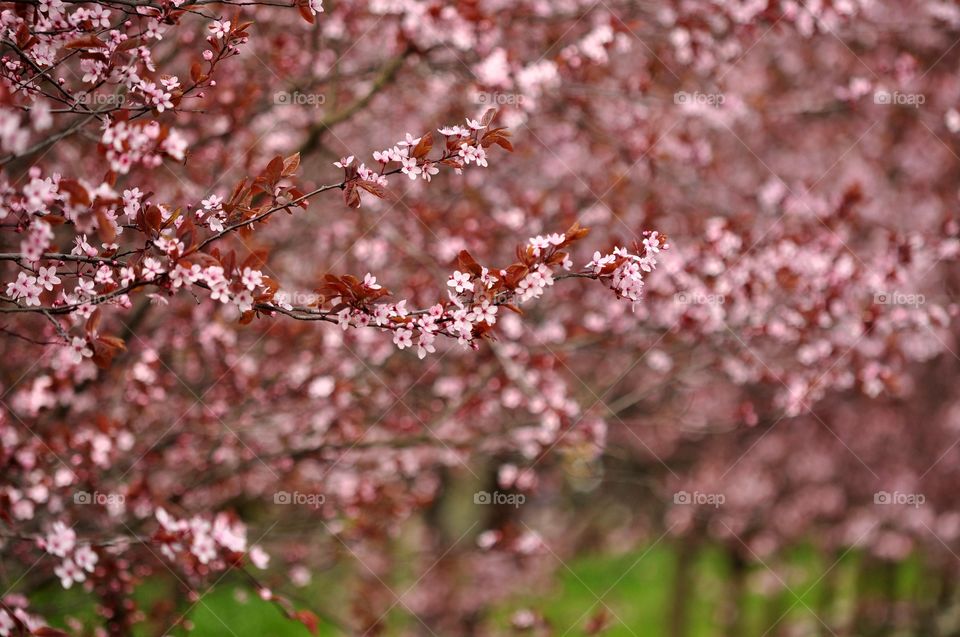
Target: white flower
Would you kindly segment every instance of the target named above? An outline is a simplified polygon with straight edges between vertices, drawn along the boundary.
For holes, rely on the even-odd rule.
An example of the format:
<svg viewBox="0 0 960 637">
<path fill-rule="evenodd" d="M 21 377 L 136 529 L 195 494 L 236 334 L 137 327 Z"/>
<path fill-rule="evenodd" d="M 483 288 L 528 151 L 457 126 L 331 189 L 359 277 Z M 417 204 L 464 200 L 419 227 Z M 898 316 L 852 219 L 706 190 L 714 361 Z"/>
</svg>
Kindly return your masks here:
<svg viewBox="0 0 960 637">
<path fill-rule="evenodd" d="M 207 27 L 217 39 L 221 39 L 229 33 L 231 25 L 230 21 L 221 21 L 217 20 Z"/>
<path fill-rule="evenodd" d="M 401 351 L 407 347 L 412 347 L 412 330 L 403 328 L 399 328 L 395 331 L 393 341 L 394 343 Z"/>
<path fill-rule="evenodd" d="M 473 283 L 471 282 L 469 273 L 455 271 L 451 277 L 451 279 L 447 281 L 447 285 L 454 288 L 457 293 L 462 293 L 466 290 L 474 291 Z"/>
</svg>

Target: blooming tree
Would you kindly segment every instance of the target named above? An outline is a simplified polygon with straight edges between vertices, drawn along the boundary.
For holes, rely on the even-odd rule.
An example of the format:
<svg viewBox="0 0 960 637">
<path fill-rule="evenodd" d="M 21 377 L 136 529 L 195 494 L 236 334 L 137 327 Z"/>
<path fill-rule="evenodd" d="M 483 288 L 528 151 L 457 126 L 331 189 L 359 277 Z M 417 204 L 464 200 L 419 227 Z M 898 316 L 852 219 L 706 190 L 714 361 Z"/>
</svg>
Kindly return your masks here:
<svg viewBox="0 0 960 637">
<path fill-rule="evenodd" d="M 468 634 L 474 619 L 509 594 L 508 574 L 519 589 L 545 575 L 576 543 L 549 533 L 551 517 L 498 507 L 462 536 L 429 524 L 420 593 L 408 599 L 390 591 L 391 546 L 401 522 L 433 514 L 455 491 L 451 473 L 534 500 L 573 486 L 618 495 L 603 477 L 614 460 L 637 462 L 665 501 L 677 491 L 731 493 L 727 509 L 664 507 L 639 525 L 681 535 L 703 528 L 748 559 L 827 527 L 829 551 L 846 551 L 866 518 L 889 526 L 868 536 L 879 554 L 902 556 L 922 535 L 937 552 L 957 538 L 947 486 L 922 529 L 916 519 L 852 504 L 917 477 L 947 485 L 947 462 L 920 476 L 950 443 L 952 407 L 944 414 L 919 371 L 936 363 L 952 372 L 954 319 L 949 272 L 960 251 L 955 185 L 960 86 L 954 76 L 960 9 L 944 2 L 743 0 L 709 2 L 374 1 L 17 0 L 0 4 L 0 253 L 3 365 L 0 380 L 0 533 L 3 564 L 23 574 L 0 601 L 0 634 L 55 634 L 31 594 L 51 585 L 84 589 L 95 602 L 106 634 L 123 635 L 145 621 L 165 632 L 183 626 L 206 590 L 235 575 L 290 618 L 315 630 L 321 620 L 364 634 L 382 631 L 385 615 L 397 606 L 440 634 Z M 358 562 L 357 601 L 347 614 L 294 598 L 296 587 L 337 558 Z M 169 607 L 141 608 L 133 600 L 138 584 L 159 578 L 172 582 L 178 596 Z M 778 475 L 796 449 L 806 449 L 827 468 Z M 914 462 L 884 441 L 906 435 L 925 453 Z M 916 414 L 937 414 L 937 425 L 907 434 Z M 857 456 L 869 467 L 888 463 L 899 471 L 861 474 Z M 542 628 L 536 615 L 523 614 L 517 628 Z M 478 579 L 466 590 L 460 576 L 469 569 Z M 848 488 L 835 484 L 853 472 L 860 481 Z M 915 410 L 889 407 L 918 397 Z"/>
</svg>

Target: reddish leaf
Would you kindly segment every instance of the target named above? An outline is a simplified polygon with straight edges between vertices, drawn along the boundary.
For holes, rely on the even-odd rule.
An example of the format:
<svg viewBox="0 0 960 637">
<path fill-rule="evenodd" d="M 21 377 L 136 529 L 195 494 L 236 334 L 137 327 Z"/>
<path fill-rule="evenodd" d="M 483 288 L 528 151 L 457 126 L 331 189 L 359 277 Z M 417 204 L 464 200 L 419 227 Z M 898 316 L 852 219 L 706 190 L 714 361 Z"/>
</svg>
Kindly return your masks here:
<svg viewBox="0 0 960 637">
<path fill-rule="evenodd" d="M 116 50 L 121 51 L 128 51 L 135 48 L 139 47 L 142 43 L 142 39 L 139 37 L 132 37 L 123 41 L 117 46 Z"/>
<path fill-rule="evenodd" d="M 236 252 L 232 250 L 224 256 L 221 260 L 221 264 L 224 269 L 225 273 L 231 273 L 234 271 L 236 262 Z"/>
<path fill-rule="evenodd" d="M 287 192 L 294 202 L 295 201 L 301 199 L 306 194 L 296 188 L 292 188 Z M 309 203 L 307 199 L 303 199 L 302 201 L 298 201 L 295 205 L 305 209 Z"/>
<path fill-rule="evenodd" d="M 162 223 L 162 213 L 156 205 L 151 205 L 140 210 L 138 214 L 136 224 L 140 230 L 154 236 L 158 233 Z"/>
<path fill-rule="evenodd" d="M 101 336 L 98 340 L 105 345 L 113 348 L 119 351 L 126 351 L 125 341 L 119 337 L 110 336 Z"/>
<path fill-rule="evenodd" d="M 432 132 L 428 132 L 422 136 L 412 152 L 412 157 L 419 159 L 423 158 L 429 153 L 433 146 L 433 141 Z"/>
<path fill-rule="evenodd" d="M 19 48 L 25 51 L 37 41 L 31 34 L 26 21 L 21 21 L 17 31 L 17 44 Z"/>
<path fill-rule="evenodd" d="M 196 234 L 196 230 L 195 226 L 190 218 L 186 218 L 177 230 L 177 235 L 179 239 L 184 245 L 184 250 L 189 251 L 194 247 Z"/>
<path fill-rule="evenodd" d="M 590 231 L 589 228 L 581 227 L 578 221 L 576 222 L 564 233 L 565 237 L 564 245 L 567 245 L 572 242 L 580 239 L 588 235 Z"/>
<path fill-rule="evenodd" d="M 527 267 L 520 264 L 515 264 L 507 267 L 507 274 L 505 280 L 505 285 L 510 288 L 515 288 L 521 279 L 526 276 L 529 271 Z"/>
<path fill-rule="evenodd" d="M 307 5 L 304 3 L 298 3 L 298 9 L 301 16 L 306 21 L 311 24 L 314 24 L 315 20 L 314 16 Z"/>
<path fill-rule="evenodd" d="M 487 132 L 481 139 L 481 146 L 488 147 L 494 144 L 499 145 L 509 152 L 513 151 L 512 143 L 509 140 L 510 132 L 504 128 L 495 128 Z"/>
<path fill-rule="evenodd" d="M 319 618 L 311 611 L 302 609 L 297 611 L 295 614 L 295 619 L 304 625 L 312 635 L 319 635 Z"/>
<path fill-rule="evenodd" d="M 268 277 L 264 276 L 262 280 L 262 285 L 266 290 L 263 296 L 265 300 L 269 300 L 280 288 L 279 283 Z"/>
<path fill-rule="evenodd" d="M 93 355 L 91 359 L 100 369 L 108 369 L 117 353 L 126 349 L 124 341 L 117 337 L 104 336 L 96 339 L 91 343 L 93 351 Z"/>
<path fill-rule="evenodd" d="M 70 193 L 71 202 L 75 205 L 86 206 L 90 206 L 92 202 L 89 196 L 88 190 L 77 181 L 72 179 L 62 179 L 59 183 L 60 190 Z"/>
<path fill-rule="evenodd" d="M 283 166 L 282 175 L 286 177 L 294 175 L 300 164 L 300 153 L 298 152 L 283 160 Z"/>
<path fill-rule="evenodd" d="M 496 144 L 500 146 L 509 152 L 513 152 L 514 148 L 509 140 L 503 137 L 496 137 L 492 143 Z"/>
<path fill-rule="evenodd" d="M 468 251 L 462 250 L 458 255 L 458 261 L 460 269 L 479 277 L 482 273 L 482 268 L 469 253 Z"/>
<path fill-rule="evenodd" d="M 103 209 L 98 207 L 95 214 L 98 221 L 97 229 L 99 237 L 106 243 L 113 243 L 117 236 L 115 227 L 106 214 Z"/>
<path fill-rule="evenodd" d="M 266 263 L 268 252 L 266 249 L 259 249 L 251 252 L 249 256 L 242 262 L 240 269 L 248 268 L 255 269 L 262 268 Z"/>
<path fill-rule="evenodd" d="M 489 108 L 483 115 L 481 119 L 480 124 L 484 126 L 488 126 L 493 120 L 497 113 L 497 108 Z"/>
<path fill-rule="evenodd" d="M 91 34 L 71 41 L 63 47 L 67 49 L 91 49 L 106 48 L 108 45 Z"/>
<path fill-rule="evenodd" d="M 248 190 L 247 178 L 245 178 L 236 184 L 228 203 L 236 205 L 243 199 Z"/>
<path fill-rule="evenodd" d="M 388 193 L 385 188 L 376 182 L 364 180 L 359 180 L 355 183 L 357 187 L 361 188 L 382 199 L 386 197 Z"/>
<path fill-rule="evenodd" d="M 353 208 L 359 208 L 361 204 L 360 195 L 356 187 L 355 182 L 350 182 L 345 186 L 344 193 L 344 200 L 347 206 Z"/>
<path fill-rule="evenodd" d="M 102 315 L 100 308 L 96 308 L 88 319 L 85 325 L 85 331 L 88 338 L 92 338 L 98 330 Z"/>
<path fill-rule="evenodd" d="M 276 184 L 280 179 L 285 165 L 282 157 L 277 154 L 270 162 L 260 175 L 259 179 L 270 185 L 272 191 L 272 186 Z"/>
</svg>

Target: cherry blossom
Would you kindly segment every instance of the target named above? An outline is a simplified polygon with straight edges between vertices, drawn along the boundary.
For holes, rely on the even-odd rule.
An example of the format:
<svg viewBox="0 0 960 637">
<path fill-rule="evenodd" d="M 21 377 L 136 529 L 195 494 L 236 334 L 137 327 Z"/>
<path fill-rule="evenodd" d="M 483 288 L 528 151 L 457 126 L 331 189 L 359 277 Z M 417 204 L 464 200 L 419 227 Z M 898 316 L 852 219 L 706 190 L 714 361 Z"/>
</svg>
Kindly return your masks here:
<svg viewBox="0 0 960 637">
<path fill-rule="evenodd" d="M 956 586 L 956 406 L 950 392 L 956 358 L 957 143 L 956 7 L 937 1 L 575 3 L 271 2 L 72 2 L 39 0 L 0 6 L 0 217 L 4 351 L 0 499 L 5 573 L 28 573 L 0 602 L 0 635 L 33 632 L 48 622 L 73 633 L 123 635 L 153 630 L 139 587 L 149 580 L 176 592 L 161 612 L 187 629 L 191 602 L 213 585 L 253 590 L 291 620 L 311 626 L 313 609 L 349 634 L 377 633 L 382 613 L 410 614 L 436 635 L 497 634 L 501 629 L 564 633 L 541 608 L 517 608 L 517 594 L 554 588 L 563 563 L 585 551 L 622 553 L 674 535 L 730 559 L 731 590 L 746 590 L 765 563 L 778 570 L 790 549 L 814 547 L 828 565 L 853 550 L 866 566 L 912 560 L 921 579 L 946 592 Z M 67 587 L 92 610 L 68 626 L 56 617 L 50 588 Z M 382 585 L 397 582 L 399 555 L 415 555 L 415 588 L 394 608 Z M 487 506 L 456 499 L 473 488 L 525 496 L 530 507 Z M 297 590 L 332 571 L 343 576 L 343 605 Z M 437 511 L 464 511 L 478 522 L 455 546 Z M 928 502 L 911 510 L 874 504 L 878 493 L 924 494 Z M 723 507 L 687 506 L 672 499 L 679 491 L 727 496 Z M 839 633 L 909 632 L 910 627 L 824 626 Z M 890 599 L 896 618 L 918 609 Z M 720 633 L 741 633 L 724 611 Z M 600 634 L 601 620 L 568 631 Z M 788 616 L 776 630 L 805 631 Z"/>
</svg>

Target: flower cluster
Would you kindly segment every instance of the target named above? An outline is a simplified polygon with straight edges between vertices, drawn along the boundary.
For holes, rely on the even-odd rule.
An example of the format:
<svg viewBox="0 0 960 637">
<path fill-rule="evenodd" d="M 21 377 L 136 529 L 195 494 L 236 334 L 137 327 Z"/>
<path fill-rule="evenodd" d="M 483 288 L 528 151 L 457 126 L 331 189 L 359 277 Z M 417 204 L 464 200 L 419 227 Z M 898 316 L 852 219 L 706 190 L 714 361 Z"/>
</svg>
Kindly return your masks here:
<svg viewBox="0 0 960 637">
<path fill-rule="evenodd" d="M 602 258 L 598 252 L 582 272 L 572 274 L 573 262 L 565 248 L 587 234 L 588 230 L 576 224 L 566 232 L 534 237 L 520 250 L 521 260 L 504 268 L 489 268 L 476 262 L 467 251 L 461 252 L 458 259 L 460 268 L 454 271 L 446 281 L 447 300 L 420 310 L 409 310 L 407 298 L 394 303 L 374 303 L 390 293 L 368 272 L 362 281 L 350 276 L 327 276 L 325 285 L 317 290 L 318 300 L 312 307 L 297 307 L 287 302 L 285 292 L 277 291 L 269 303 L 257 304 L 257 310 L 281 311 L 297 318 L 334 321 L 344 330 L 353 327 L 372 327 L 393 332 L 393 342 L 399 350 L 416 347 L 419 359 L 436 351 L 435 342 L 439 335 L 455 338 L 464 347 L 477 347 L 479 341 L 492 334 L 501 306 L 520 312 L 519 305 L 538 298 L 560 278 L 576 277 L 607 280 L 617 295 L 638 303 L 643 283 L 642 272 L 651 272 L 656 264 L 655 254 L 668 248 L 666 237 L 656 232 L 644 233 L 643 256 L 634 255 L 621 248 Z"/>
<path fill-rule="evenodd" d="M 81 583 L 86 580 L 87 574 L 92 573 L 99 559 L 98 555 L 89 545 L 78 545 L 75 532 L 60 520 L 53 524 L 49 533 L 38 541 L 40 546 L 50 554 L 64 559 L 54 570 L 64 588 L 70 588 L 73 583 Z"/>
<path fill-rule="evenodd" d="M 158 508 L 155 513 L 159 526 L 153 535 L 153 540 L 159 544 L 162 555 L 173 562 L 187 565 L 193 570 L 211 569 L 217 571 L 239 563 L 245 558 L 259 568 L 266 568 L 269 557 L 258 545 L 248 546 L 246 526 L 222 513 L 215 516 L 212 521 L 202 516 L 194 516 L 188 519 L 178 519 L 162 508 Z"/>
<path fill-rule="evenodd" d="M 606 509 L 617 495 L 603 471 L 642 472 L 644 484 L 722 485 L 732 496 L 720 511 L 641 506 L 634 528 L 745 534 L 743 544 L 727 538 L 734 561 L 808 530 L 840 555 L 868 520 L 883 524 L 867 541 L 885 560 L 915 545 L 948 559 L 931 528 L 951 543 L 959 536 L 949 452 L 936 467 L 924 450 L 952 448 L 958 407 L 942 397 L 956 350 L 949 276 L 960 250 L 952 144 L 960 131 L 951 45 L 960 10 L 939 0 L 740 1 L 644 3 L 611 0 L 582 13 L 566 3 L 434 3 L 388 0 L 326 6 L 320 0 L 165 2 L 31 0 L 0 5 L 0 329 L 5 340 L 0 435 L 0 522 L 5 572 L 30 572 L 0 602 L 0 636 L 40 631 L 25 599 L 51 580 L 95 598 L 95 618 L 70 619 L 70 633 L 125 635 L 144 631 L 135 586 L 176 573 L 192 588 L 267 559 L 239 520 L 295 519 L 312 533 L 267 533 L 275 588 L 303 586 L 348 545 L 376 570 L 395 557 L 391 531 L 427 507 L 455 507 L 462 465 L 490 467 L 500 487 L 538 499 L 551 519 L 592 518 L 562 507 L 564 493 Z M 416 612 L 440 635 L 467 624 L 489 634 L 503 597 L 545 575 L 580 538 L 537 536 L 509 506 L 478 512 L 487 523 L 418 583 Z M 923 483 L 933 503 L 910 520 L 840 508 L 875 480 L 849 450 L 878 472 Z M 329 610 L 331 622 L 368 632 L 393 600 L 364 576 L 349 593 L 360 602 Z M 325 507 L 271 510 L 262 493 L 321 484 L 331 498 Z M 80 484 L 126 495 L 104 510 L 70 505 Z M 522 131 L 521 158 L 502 162 L 513 140 L 502 126 Z M 517 628 L 550 630 L 536 613 L 518 613 Z M 481 574 L 481 585 L 462 591 L 461 565 Z M 576 218 L 595 230 L 589 251 L 577 226 L 559 233 Z M 663 260 L 666 238 L 643 227 L 667 228 L 677 243 Z M 310 625 L 301 603 L 282 611 Z M 617 441 L 615 464 L 606 462 L 607 438 Z M 443 170 L 467 171 L 466 180 L 445 180 Z M 764 518 L 801 524 L 760 527 Z"/>
<path fill-rule="evenodd" d="M 585 266 L 599 277 L 609 277 L 610 287 L 619 297 L 630 301 L 635 309 L 642 296 L 644 284 L 643 274 L 653 272 L 657 264 L 657 255 L 660 251 L 670 249 L 666 237 L 655 231 L 646 231 L 643 235 L 642 243 L 638 245 L 635 254 L 622 247 L 615 247 L 611 253 L 604 255 L 595 251 L 592 261 Z"/>
<path fill-rule="evenodd" d="M 156 167 L 161 163 L 163 154 L 177 161 L 182 161 L 187 147 L 187 141 L 173 128 L 164 129 L 157 121 L 129 122 L 122 121 L 114 122 L 107 121 L 104 127 L 101 142 L 105 149 L 106 158 L 110 163 L 111 169 L 121 174 L 126 174 L 134 164 L 140 163 L 148 168 Z"/>
</svg>

